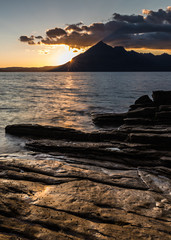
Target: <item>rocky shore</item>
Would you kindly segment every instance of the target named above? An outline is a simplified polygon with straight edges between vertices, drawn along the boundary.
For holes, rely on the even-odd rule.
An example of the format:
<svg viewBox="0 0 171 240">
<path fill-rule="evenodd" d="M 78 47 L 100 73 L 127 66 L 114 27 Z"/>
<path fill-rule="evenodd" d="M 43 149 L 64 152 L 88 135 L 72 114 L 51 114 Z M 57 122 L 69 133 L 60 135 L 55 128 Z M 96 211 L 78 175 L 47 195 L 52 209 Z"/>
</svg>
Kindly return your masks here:
<svg viewBox="0 0 171 240">
<path fill-rule="evenodd" d="M 94 123 L 103 126 L 119 126 L 118 129 L 98 131 L 87 133 L 71 129 L 56 127 L 23 124 L 7 126 L 5 130 L 7 134 L 18 136 L 27 140 L 25 147 L 35 155 L 39 153 L 47 153 L 54 157 L 46 160 L 37 157 L 33 160 L 25 159 L 12 159 L 0 156 L 0 239 L 43 239 L 54 240 L 85 239 L 89 240 L 138 239 L 171 239 L 171 108 L 171 91 L 155 91 L 151 100 L 148 96 L 143 96 L 136 100 L 127 113 L 119 114 L 115 113 L 92 116 Z"/>
</svg>

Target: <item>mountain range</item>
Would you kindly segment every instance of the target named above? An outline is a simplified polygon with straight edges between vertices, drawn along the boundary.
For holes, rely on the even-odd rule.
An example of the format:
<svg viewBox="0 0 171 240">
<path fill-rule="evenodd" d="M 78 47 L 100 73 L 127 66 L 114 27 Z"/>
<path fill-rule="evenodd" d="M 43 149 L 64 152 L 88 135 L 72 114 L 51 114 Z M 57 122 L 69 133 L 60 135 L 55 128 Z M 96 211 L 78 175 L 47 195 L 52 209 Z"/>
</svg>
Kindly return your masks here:
<svg viewBox="0 0 171 240">
<path fill-rule="evenodd" d="M 61 72 L 102 72 L 125 71 L 171 71 L 171 56 L 165 53 L 161 55 L 154 55 L 150 53 L 140 53 L 133 51 L 127 51 L 121 46 L 112 47 L 108 45 L 101 41 L 95 45 L 90 48 L 85 52 L 75 57 L 70 61 L 60 66 L 55 67 L 29 68 L 12 68 L 0 69 L 0 71 L 21 71 L 26 72 L 33 71 L 37 72 L 41 71 L 42 72 L 46 71 Z"/>
</svg>

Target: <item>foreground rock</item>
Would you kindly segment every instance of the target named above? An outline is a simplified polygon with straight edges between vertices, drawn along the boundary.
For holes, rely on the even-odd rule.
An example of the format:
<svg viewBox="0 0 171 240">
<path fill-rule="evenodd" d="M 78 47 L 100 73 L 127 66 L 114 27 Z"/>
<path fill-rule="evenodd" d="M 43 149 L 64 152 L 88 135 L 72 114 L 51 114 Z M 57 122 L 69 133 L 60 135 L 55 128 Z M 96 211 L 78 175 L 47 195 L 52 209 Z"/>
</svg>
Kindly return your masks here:
<svg viewBox="0 0 171 240">
<path fill-rule="evenodd" d="M 167 125 L 171 125 L 171 91 L 154 91 L 152 95 L 153 100 L 148 97 L 150 96 L 146 95 L 142 96 L 136 100 L 134 104 L 130 106 L 130 110 L 126 113 L 119 113 L 103 114 L 99 114 L 93 115 L 93 120 L 94 124 L 100 126 L 100 127 L 113 126 L 121 126 L 124 122 L 128 125 L 161 125 L 165 124 Z"/>
<path fill-rule="evenodd" d="M 138 125 L 123 125 L 117 130 L 89 133 L 85 133 L 71 129 L 58 128 L 35 125 L 13 125 L 6 128 L 6 133 L 29 138 L 25 146 L 31 150 L 35 158 L 31 160 L 27 158 L 11 160 L 10 156 L 0 156 L 0 163 L 0 235 L 0 239 L 69 239 L 105 240 L 112 239 L 171 239 L 171 173 L 171 126 L 166 124 L 141 125 L 139 121 Z M 146 119 L 148 114 L 152 117 L 156 114 L 155 109 L 168 112 L 169 105 L 157 107 L 150 105 L 147 110 L 134 109 L 141 119 Z M 142 101 L 151 104 L 146 96 L 138 101 L 142 108 Z M 42 158 L 42 152 L 49 154 L 48 159 Z M 130 113 L 132 118 L 136 112 Z"/>
<path fill-rule="evenodd" d="M 37 160 L 31 161 L 27 159 L 17 160 L 12 160 L 1 157 L 0 161 L 1 167 L 1 173 L 0 212 L 1 222 L 0 226 L 1 234 L 1 239 L 108 239 L 153 239 L 170 239 L 170 194 L 169 196 L 170 186 L 169 173 L 163 168 L 155 168 L 151 171 L 149 167 L 143 168 L 129 168 L 123 165 L 105 160 L 94 161 L 94 159 L 89 159 L 89 162 L 84 159 L 65 158 L 61 161 L 60 157 L 56 156 L 53 160 Z M 162 171 L 169 175 L 163 177 Z M 101 168 L 97 167 L 101 162 Z"/>
</svg>

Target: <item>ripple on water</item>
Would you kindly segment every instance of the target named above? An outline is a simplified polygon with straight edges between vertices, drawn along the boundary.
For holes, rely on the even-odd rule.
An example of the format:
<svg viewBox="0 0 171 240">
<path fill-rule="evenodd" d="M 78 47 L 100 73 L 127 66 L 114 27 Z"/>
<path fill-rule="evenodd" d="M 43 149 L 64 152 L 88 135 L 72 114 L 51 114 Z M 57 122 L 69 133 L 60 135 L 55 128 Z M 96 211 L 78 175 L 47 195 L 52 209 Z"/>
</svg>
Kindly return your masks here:
<svg viewBox="0 0 171 240">
<path fill-rule="evenodd" d="M 20 140 L 4 135 L 4 128 L 6 125 L 20 123 L 37 123 L 45 125 L 49 125 L 73 128 L 89 131 L 95 130 L 96 128 L 91 121 L 91 113 L 114 112 L 125 112 L 128 108 L 136 99 L 142 95 L 147 94 L 151 95 L 152 91 L 161 89 L 162 90 L 166 90 L 171 89 L 171 73 L 121 73 L 117 72 L 113 73 L 107 73 L 0 73 L 0 85 L 1 83 L 0 93 L 0 153 L 12 152 L 12 151 L 16 152 L 22 149 Z"/>
</svg>

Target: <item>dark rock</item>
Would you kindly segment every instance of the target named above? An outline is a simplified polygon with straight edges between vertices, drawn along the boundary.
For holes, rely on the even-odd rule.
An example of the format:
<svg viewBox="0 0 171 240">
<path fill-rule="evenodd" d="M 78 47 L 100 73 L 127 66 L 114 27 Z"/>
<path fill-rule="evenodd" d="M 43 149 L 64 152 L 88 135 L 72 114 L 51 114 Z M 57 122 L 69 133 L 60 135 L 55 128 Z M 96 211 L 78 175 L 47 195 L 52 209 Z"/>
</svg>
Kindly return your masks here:
<svg viewBox="0 0 171 240">
<path fill-rule="evenodd" d="M 162 134 L 158 135 L 160 134 L 144 133 L 131 133 L 128 140 L 131 142 L 139 143 L 150 144 L 157 146 L 160 148 L 166 148 L 166 149 L 170 148 L 171 144 L 171 134 Z"/>
<path fill-rule="evenodd" d="M 162 124 L 171 125 L 171 111 L 159 111 L 161 112 L 156 112 L 155 119 L 156 124 Z"/>
<path fill-rule="evenodd" d="M 154 91 L 152 95 L 154 102 L 157 106 L 164 105 L 171 105 L 171 91 Z"/>
<path fill-rule="evenodd" d="M 153 125 L 154 124 L 154 120 L 147 118 L 126 118 L 125 120 L 124 118 L 124 123 L 128 125 Z"/>
<path fill-rule="evenodd" d="M 37 124 L 33 125 L 34 124 L 16 124 L 14 125 L 8 125 L 5 129 L 6 133 L 7 133 L 18 136 L 28 136 L 44 138 L 66 139 L 64 138 L 72 139 L 76 138 L 79 139 L 83 138 L 87 138 L 87 134 L 73 129 L 67 128 L 58 127 L 46 126 L 45 127 Z"/>
<path fill-rule="evenodd" d="M 140 97 L 135 101 L 136 106 L 138 104 L 144 105 L 148 105 L 149 103 L 149 105 L 153 104 L 153 102 L 149 97 L 148 95 L 144 95 Z"/>
<path fill-rule="evenodd" d="M 159 111 L 161 112 L 157 112 L 155 116 L 156 119 L 168 119 L 168 121 L 171 120 L 171 111 Z"/>
<path fill-rule="evenodd" d="M 158 112 L 159 111 L 170 111 L 171 113 L 171 105 L 163 105 L 159 106 Z"/>
<path fill-rule="evenodd" d="M 99 126 L 119 126 L 123 124 L 124 122 L 124 118 L 126 118 L 127 114 L 128 113 L 110 113 L 112 114 L 108 113 L 110 114 L 99 114 L 93 115 L 93 118 L 92 119 L 93 123 Z"/>
<path fill-rule="evenodd" d="M 144 108 L 139 108 L 135 110 L 129 111 L 127 114 L 127 118 L 154 118 L 156 110 L 156 108 L 154 107 L 148 107 Z"/>
<path fill-rule="evenodd" d="M 68 128 L 57 127 L 47 126 L 43 126 L 36 124 L 37 125 L 29 124 L 16 124 L 14 125 L 8 125 L 5 129 L 6 133 L 9 134 L 17 136 L 29 137 L 36 138 L 54 139 L 58 140 L 61 139 L 65 139 L 75 141 L 93 141 L 91 142 L 98 141 L 96 142 L 101 141 L 119 139 L 123 140 L 126 136 L 118 131 L 112 131 L 114 130 L 109 131 L 105 131 L 97 132 L 99 131 L 88 133 Z"/>
<path fill-rule="evenodd" d="M 138 104 L 130 105 L 129 110 L 130 111 L 135 110 L 140 108 L 153 107 L 154 107 L 154 103 L 150 104 Z"/>
</svg>

